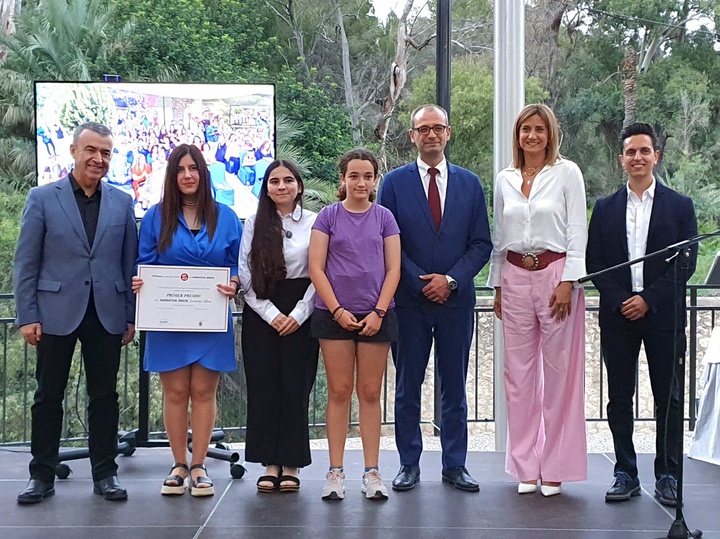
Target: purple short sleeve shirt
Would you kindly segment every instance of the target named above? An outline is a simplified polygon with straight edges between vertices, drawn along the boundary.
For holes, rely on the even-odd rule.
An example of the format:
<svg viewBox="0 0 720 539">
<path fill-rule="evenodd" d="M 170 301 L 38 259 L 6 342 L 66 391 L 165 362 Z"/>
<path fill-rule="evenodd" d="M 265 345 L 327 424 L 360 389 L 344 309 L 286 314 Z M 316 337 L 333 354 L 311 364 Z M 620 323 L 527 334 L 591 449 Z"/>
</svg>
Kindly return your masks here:
<svg viewBox="0 0 720 539">
<path fill-rule="evenodd" d="M 401 233 L 391 211 L 374 203 L 365 213 L 352 213 L 346 210 L 341 202 L 321 209 L 313 228 L 329 236 L 329 241 L 325 272 L 340 305 L 354 313 L 365 314 L 371 312 L 376 306 L 385 277 L 384 239 Z M 317 294 L 314 301 L 315 308 L 329 310 Z M 393 300 L 388 308 L 394 308 Z"/>
</svg>

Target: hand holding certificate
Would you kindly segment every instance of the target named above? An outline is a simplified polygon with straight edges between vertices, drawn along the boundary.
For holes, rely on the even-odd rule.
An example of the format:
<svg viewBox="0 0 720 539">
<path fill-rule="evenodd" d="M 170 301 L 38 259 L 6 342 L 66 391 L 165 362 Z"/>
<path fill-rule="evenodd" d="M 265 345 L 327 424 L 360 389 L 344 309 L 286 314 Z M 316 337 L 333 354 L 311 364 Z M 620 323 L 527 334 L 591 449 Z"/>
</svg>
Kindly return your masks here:
<svg viewBox="0 0 720 539">
<path fill-rule="evenodd" d="M 217 284 L 229 285 L 230 268 L 139 265 L 138 276 L 142 281 L 142 286 L 137 294 L 135 324 L 136 330 L 153 331 L 214 332 L 226 332 L 228 327 L 228 296 L 218 290 Z"/>
</svg>

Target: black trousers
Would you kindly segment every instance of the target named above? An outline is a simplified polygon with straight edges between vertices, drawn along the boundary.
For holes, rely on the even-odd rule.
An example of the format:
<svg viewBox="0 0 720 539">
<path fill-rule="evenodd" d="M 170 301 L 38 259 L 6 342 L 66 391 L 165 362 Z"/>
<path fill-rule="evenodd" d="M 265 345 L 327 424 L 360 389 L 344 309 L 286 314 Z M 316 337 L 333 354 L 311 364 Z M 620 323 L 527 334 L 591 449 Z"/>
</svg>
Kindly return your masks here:
<svg viewBox="0 0 720 539">
<path fill-rule="evenodd" d="M 641 343 L 645 348 L 652 391 L 655 403 L 656 429 L 656 454 L 654 469 L 656 478 L 663 474 L 676 476 L 678 463 L 676 453 L 678 441 L 678 423 L 680 416 L 678 381 L 672 379 L 675 359 L 685 353 L 686 343 L 684 330 L 678 332 L 657 330 L 645 319 L 627 323 L 621 327 L 601 328 L 601 347 L 607 371 L 609 400 L 607 407 L 608 421 L 613 436 L 616 459 L 615 472 L 624 471 L 634 478 L 638 475 L 636 454 L 633 443 L 633 399 L 635 390 L 638 359 Z M 674 343 L 678 347 L 674 353 Z"/>
<path fill-rule="evenodd" d="M 91 297 L 86 313 L 79 327 L 69 335 L 60 336 L 43 333 L 37 348 L 37 360 L 36 377 L 38 385 L 31 410 L 32 431 L 31 436 L 31 452 L 33 457 L 29 466 L 31 478 L 53 483 L 57 462 L 63 417 L 63 400 L 76 343 L 80 339 L 87 383 L 89 447 L 93 481 L 116 475 L 117 435 L 119 414 L 118 395 L 116 390 L 121 348 L 121 335 L 108 334 L 99 320 Z"/>
<path fill-rule="evenodd" d="M 244 366 L 247 382 L 247 422 L 245 460 L 266 465 L 277 464 L 292 467 L 303 467 L 312 463 L 309 444 L 308 417 L 309 396 L 316 376 L 319 348 L 318 341 L 310 336 L 310 319 L 293 333 L 283 337 L 247 305 L 243 309 L 242 328 L 242 345 Z M 288 279 L 279 283 L 270 299 L 283 314 L 289 314 L 297 303 L 302 298 L 310 283 L 310 279 Z"/>
</svg>

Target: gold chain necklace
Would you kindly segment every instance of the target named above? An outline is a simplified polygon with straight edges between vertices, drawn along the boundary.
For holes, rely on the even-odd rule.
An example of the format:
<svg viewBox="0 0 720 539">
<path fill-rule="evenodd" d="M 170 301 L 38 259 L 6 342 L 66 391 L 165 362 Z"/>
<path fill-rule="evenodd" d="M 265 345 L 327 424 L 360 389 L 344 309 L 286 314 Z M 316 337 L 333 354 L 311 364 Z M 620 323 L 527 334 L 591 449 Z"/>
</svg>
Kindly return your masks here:
<svg viewBox="0 0 720 539">
<path fill-rule="evenodd" d="M 521 174 L 529 176 L 525 181 L 526 185 L 530 185 L 534 179 L 538 171 L 539 170 L 533 167 L 529 167 Z"/>
</svg>

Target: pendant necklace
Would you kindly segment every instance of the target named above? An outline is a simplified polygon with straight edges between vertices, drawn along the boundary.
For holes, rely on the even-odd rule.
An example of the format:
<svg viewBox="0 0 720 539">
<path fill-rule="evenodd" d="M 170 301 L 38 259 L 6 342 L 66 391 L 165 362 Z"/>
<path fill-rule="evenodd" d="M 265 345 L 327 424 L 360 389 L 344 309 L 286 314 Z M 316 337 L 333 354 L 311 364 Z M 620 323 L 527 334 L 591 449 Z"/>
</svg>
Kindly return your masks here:
<svg viewBox="0 0 720 539">
<path fill-rule="evenodd" d="M 537 169 L 533 167 L 528 167 L 523 174 L 528 176 L 530 177 L 525 180 L 526 185 L 530 185 L 534 178 L 537 173 Z"/>
</svg>

